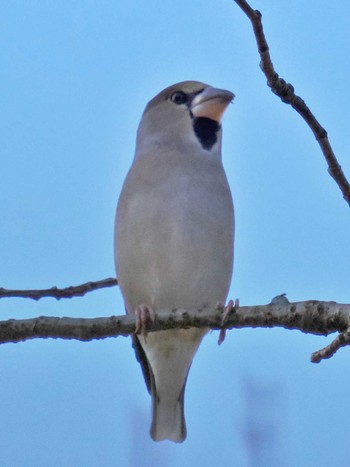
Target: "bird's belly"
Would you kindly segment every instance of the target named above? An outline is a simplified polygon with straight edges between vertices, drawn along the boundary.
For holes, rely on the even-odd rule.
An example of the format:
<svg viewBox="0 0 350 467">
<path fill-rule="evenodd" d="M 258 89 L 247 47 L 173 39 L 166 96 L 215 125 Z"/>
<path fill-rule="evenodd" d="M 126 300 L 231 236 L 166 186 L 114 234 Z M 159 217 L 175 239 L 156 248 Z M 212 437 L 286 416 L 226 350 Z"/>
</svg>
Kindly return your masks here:
<svg viewBox="0 0 350 467">
<path fill-rule="evenodd" d="M 117 263 L 117 273 L 122 292 L 129 311 L 144 303 L 158 309 L 181 307 L 185 308 L 207 306 L 214 306 L 219 302 L 225 302 L 230 283 L 232 270 L 232 227 L 233 219 L 230 210 L 230 199 L 226 200 L 227 207 L 226 211 L 221 207 L 222 215 L 218 214 L 216 207 L 222 200 L 215 201 L 215 193 L 210 206 L 200 203 L 200 193 L 195 200 L 186 198 L 149 200 L 143 199 L 141 210 L 139 203 L 134 203 L 134 209 L 127 213 L 128 218 L 121 222 L 117 237 L 118 258 Z M 153 207 L 145 217 L 147 206 Z"/>
</svg>

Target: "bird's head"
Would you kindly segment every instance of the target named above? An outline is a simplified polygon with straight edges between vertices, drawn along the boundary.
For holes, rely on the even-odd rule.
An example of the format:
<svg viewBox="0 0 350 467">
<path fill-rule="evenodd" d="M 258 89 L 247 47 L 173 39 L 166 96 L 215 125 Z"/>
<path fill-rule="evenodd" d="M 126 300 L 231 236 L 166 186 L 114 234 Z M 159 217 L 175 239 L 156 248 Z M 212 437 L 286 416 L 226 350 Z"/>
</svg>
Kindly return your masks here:
<svg viewBox="0 0 350 467">
<path fill-rule="evenodd" d="M 229 91 L 215 88 L 197 81 L 185 81 L 166 88 L 152 99 L 147 105 L 143 114 L 138 131 L 136 153 L 157 149 L 164 147 L 181 151 L 189 149 L 220 153 L 221 145 L 221 119 L 228 105 L 235 97 L 233 93 Z"/>
</svg>

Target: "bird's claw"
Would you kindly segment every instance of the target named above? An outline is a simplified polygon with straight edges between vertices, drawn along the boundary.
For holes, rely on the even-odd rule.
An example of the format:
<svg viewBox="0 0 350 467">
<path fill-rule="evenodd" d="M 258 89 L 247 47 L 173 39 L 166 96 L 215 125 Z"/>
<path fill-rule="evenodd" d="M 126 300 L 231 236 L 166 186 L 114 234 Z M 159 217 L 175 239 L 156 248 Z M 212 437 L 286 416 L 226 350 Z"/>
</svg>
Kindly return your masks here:
<svg viewBox="0 0 350 467">
<path fill-rule="evenodd" d="M 140 304 L 135 310 L 136 320 L 135 334 L 141 334 L 145 339 L 147 334 L 147 329 L 152 326 L 155 320 L 155 313 L 153 309 L 149 306 L 144 304 Z"/>
<path fill-rule="evenodd" d="M 235 300 L 234 304 L 232 300 L 229 300 L 228 304 L 226 306 L 222 316 L 221 325 L 223 326 L 228 317 L 231 313 L 234 313 L 239 306 L 239 299 L 235 299 Z M 219 335 L 218 341 L 218 345 L 220 345 L 224 342 L 226 335 L 226 329 L 221 329 Z"/>
</svg>

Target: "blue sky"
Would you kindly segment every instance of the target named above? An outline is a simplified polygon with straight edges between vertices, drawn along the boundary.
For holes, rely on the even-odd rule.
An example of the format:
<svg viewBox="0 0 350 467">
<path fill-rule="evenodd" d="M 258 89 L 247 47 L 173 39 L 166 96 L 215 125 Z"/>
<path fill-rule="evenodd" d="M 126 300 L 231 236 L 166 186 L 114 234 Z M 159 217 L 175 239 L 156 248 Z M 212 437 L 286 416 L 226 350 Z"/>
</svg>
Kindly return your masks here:
<svg viewBox="0 0 350 467">
<path fill-rule="evenodd" d="M 0 113 L 1 159 L 0 287 L 25 289 L 73 285 L 114 275 L 112 236 L 116 201 L 133 155 L 137 125 L 147 101 L 166 86 L 190 78 L 234 91 L 237 98 L 224 117 L 223 158 L 234 198 L 236 214 L 235 272 L 229 296 L 245 304 L 264 304 L 285 291 L 291 301 L 318 299 L 349 303 L 349 209 L 329 174 L 315 139 L 300 117 L 271 93 L 258 66 L 259 61 L 250 23 L 233 1 L 100 1 L 6 0 L 1 3 L 0 57 L 1 107 Z M 346 466 L 349 453 L 347 433 L 350 349 L 343 349 L 332 359 L 315 366 L 310 363 L 311 352 L 325 345 L 332 339 L 305 335 L 296 331 L 244 329 L 230 332 L 221 348 L 217 347 L 217 332 L 206 337 L 194 361 L 188 381 L 185 406 L 189 438 L 181 446 L 149 440 L 150 400 L 128 338 L 120 338 L 88 343 L 43 340 L 3 345 L 0 351 L 0 465 L 12 466 L 170 466 L 217 465 L 255 466 L 246 427 L 263 429 L 262 448 L 255 450 L 264 466 Z M 276 69 L 302 96 L 325 127 L 345 173 L 350 177 L 349 104 L 349 53 L 348 2 L 338 1 L 331 5 L 324 0 L 267 2 L 255 0 L 252 6 L 262 10 L 265 30 Z M 32 317 L 42 315 L 82 317 L 107 316 L 124 312 L 120 292 L 116 287 L 66 301 L 9 299 L 0 301 L 2 319 Z"/>
</svg>

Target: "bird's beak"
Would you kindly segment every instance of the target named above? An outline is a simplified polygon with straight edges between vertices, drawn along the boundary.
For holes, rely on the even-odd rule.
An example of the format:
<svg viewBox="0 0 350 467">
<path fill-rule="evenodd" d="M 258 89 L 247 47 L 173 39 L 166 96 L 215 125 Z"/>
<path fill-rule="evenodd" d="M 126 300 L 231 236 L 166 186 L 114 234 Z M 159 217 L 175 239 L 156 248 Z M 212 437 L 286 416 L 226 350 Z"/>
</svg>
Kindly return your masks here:
<svg viewBox="0 0 350 467">
<path fill-rule="evenodd" d="M 229 103 L 234 99 L 235 95 L 231 92 L 226 90 L 218 89 L 208 86 L 200 93 L 196 95 L 192 101 L 191 106 L 191 110 L 194 117 L 204 117 L 209 118 L 215 121 L 220 122 L 223 115 Z"/>
</svg>

